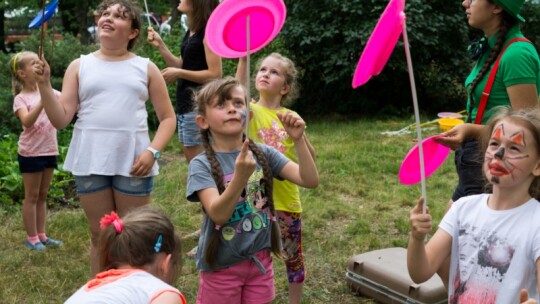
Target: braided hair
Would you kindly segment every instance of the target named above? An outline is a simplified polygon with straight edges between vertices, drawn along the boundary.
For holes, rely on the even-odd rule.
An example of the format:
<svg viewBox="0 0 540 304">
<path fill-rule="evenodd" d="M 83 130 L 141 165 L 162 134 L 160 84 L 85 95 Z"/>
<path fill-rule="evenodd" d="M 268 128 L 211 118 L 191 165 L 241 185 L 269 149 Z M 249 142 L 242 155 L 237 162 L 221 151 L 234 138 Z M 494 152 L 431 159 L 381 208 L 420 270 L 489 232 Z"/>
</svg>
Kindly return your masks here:
<svg viewBox="0 0 540 304">
<path fill-rule="evenodd" d="M 472 110 L 473 100 L 473 93 L 476 87 L 490 69 L 492 65 L 502 50 L 505 39 L 506 41 L 506 36 L 510 28 L 517 23 L 517 20 L 504 10 L 502 13 L 502 22 L 499 30 L 497 39 L 488 59 L 484 64 L 478 74 L 471 83 L 469 93 L 470 107 Z M 493 3 L 493 0 L 487 0 L 491 3 Z"/>
<path fill-rule="evenodd" d="M 199 91 L 195 95 L 195 99 L 196 109 L 199 115 L 206 115 L 206 107 L 210 105 L 217 100 L 219 101 L 223 100 L 230 99 L 231 90 L 236 87 L 243 87 L 236 79 L 229 77 L 225 77 L 227 78 L 214 80 L 208 83 Z M 264 186 L 268 206 L 275 218 L 275 209 L 273 199 L 273 176 L 270 167 L 264 154 L 254 142 L 250 138 L 249 143 L 249 148 L 253 153 L 263 171 L 263 178 L 260 183 Z M 206 155 L 211 166 L 211 170 L 213 178 L 216 183 L 218 191 L 221 195 L 225 190 L 222 168 L 211 145 L 211 130 L 200 128 L 201 138 Z M 207 243 L 206 252 L 204 259 L 212 268 L 215 264 L 219 246 L 219 232 L 213 230 Z M 276 220 L 271 220 L 271 250 L 276 256 L 281 256 L 281 249 L 280 230 Z"/>
</svg>

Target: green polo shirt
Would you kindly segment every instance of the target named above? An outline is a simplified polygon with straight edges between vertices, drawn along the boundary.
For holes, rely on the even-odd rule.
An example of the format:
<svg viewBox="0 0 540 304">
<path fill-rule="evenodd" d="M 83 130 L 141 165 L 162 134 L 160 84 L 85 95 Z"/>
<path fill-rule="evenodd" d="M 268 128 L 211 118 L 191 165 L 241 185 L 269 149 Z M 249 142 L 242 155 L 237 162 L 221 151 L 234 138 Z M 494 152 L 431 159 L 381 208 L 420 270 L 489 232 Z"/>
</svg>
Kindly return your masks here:
<svg viewBox="0 0 540 304">
<path fill-rule="evenodd" d="M 510 106 L 510 101 L 506 88 L 518 84 L 536 84 L 537 91 L 540 95 L 540 62 L 538 54 L 535 48 L 531 43 L 518 41 L 509 46 L 504 53 L 501 59 L 499 66 L 482 120 L 482 124 L 486 124 L 489 119 L 493 114 L 492 108 L 499 106 Z M 469 92 L 472 82 L 478 74 L 490 55 L 490 52 L 497 40 L 498 34 L 497 34 L 488 39 L 489 46 L 480 59 L 475 64 L 470 74 L 465 81 L 465 86 Z M 477 85 L 473 93 L 472 123 L 475 120 L 480 99 L 490 73 L 487 72 Z M 520 30 L 518 23 L 508 31 L 504 46 L 511 40 L 517 37 L 524 37 Z M 469 113 L 470 101 L 467 101 L 467 109 Z"/>
</svg>

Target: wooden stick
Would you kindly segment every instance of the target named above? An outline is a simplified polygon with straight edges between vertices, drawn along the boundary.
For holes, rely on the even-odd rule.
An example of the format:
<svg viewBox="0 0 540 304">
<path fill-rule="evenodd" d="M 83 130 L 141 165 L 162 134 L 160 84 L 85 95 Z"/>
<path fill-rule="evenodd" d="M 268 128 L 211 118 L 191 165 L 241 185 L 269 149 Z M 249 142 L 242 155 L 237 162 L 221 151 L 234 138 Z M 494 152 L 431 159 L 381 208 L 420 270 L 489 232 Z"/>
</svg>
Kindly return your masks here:
<svg viewBox="0 0 540 304">
<path fill-rule="evenodd" d="M 250 76 L 251 78 L 250 71 L 250 15 L 246 15 L 246 43 L 247 55 L 246 74 L 247 72 L 246 83 L 247 98 L 246 107 L 246 123 L 245 130 L 246 138 L 249 138 L 249 131 L 250 109 L 251 96 L 250 87 Z"/>
<path fill-rule="evenodd" d="M 147 4 L 147 2 L 148 1 L 144 0 L 145 10 L 146 8 L 146 13 L 148 24 L 149 29 L 151 27 L 152 27 L 151 23 L 150 22 L 150 16 Z"/>
<path fill-rule="evenodd" d="M 43 56 L 44 32 L 44 28 L 45 20 L 44 21 L 45 13 L 45 0 L 42 0 L 42 14 L 41 25 L 40 40 L 40 44 L 38 52 L 38 56 L 41 60 Z"/>
<path fill-rule="evenodd" d="M 424 201 L 422 206 L 422 210 L 424 214 L 426 213 L 427 199 L 426 187 L 425 166 L 423 149 L 422 140 L 422 135 L 420 123 L 419 107 L 418 102 L 415 83 L 412 61 L 407 34 L 406 22 L 404 20 L 403 25 L 403 31 L 402 33 L 403 37 L 408 69 L 411 89 L 413 100 L 414 111 L 416 123 L 416 127 L 417 133 L 419 157 L 420 164 L 421 186 L 421 191 Z"/>
</svg>

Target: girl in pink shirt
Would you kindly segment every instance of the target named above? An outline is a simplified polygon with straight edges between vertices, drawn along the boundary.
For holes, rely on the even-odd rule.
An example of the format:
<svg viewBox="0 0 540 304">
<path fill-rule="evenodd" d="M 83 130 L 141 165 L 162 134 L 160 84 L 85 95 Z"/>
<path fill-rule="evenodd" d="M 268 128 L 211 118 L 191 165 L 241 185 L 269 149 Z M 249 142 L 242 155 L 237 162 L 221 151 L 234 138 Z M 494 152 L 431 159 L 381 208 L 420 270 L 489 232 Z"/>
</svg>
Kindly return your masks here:
<svg viewBox="0 0 540 304">
<path fill-rule="evenodd" d="M 28 236 L 24 246 L 31 250 L 43 251 L 48 246 L 62 246 L 62 242 L 48 237 L 45 232 L 46 226 L 47 207 L 46 200 L 54 169 L 57 167 L 57 157 L 58 153 L 56 131 L 49 120 L 43 108 L 40 95 L 32 68 L 33 63 L 39 59 L 36 53 L 26 51 L 15 54 L 11 59 L 9 65 L 12 77 L 12 92 L 15 97 L 13 107 L 14 114 L 20 119 L 23 129 L 18 141 L 18 161 L 23 180 L 25 192 L 22 210 L 23 216 L 23 223 Z M 55 90 L 55 95 L 60 96 L 59 92 Z"/>
</svg>

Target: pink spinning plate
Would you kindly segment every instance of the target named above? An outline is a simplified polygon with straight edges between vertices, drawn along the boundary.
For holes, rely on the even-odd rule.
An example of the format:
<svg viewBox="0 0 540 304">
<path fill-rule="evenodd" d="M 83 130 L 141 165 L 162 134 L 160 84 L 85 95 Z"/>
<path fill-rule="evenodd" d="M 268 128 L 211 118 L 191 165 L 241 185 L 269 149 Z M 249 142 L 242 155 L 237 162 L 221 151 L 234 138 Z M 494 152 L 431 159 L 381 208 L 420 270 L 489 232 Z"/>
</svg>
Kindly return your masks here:
<svg viewBox="0 0 540 304">
<path fill-rule="evenodd" d="M 262 48 L 272 41 L 280 31 L 285 21 L 286 15 L 286 7 L 282 0 L 224 0 L 214 11 L 210 17 L 206 29 L 206 38 L 209 48 L 218 55 L 225 58 L 237 58 L 247 56 L 247 24 L 246 19 L 248 15 L 250 19 L 249 27 L 250 39 L 250 54 L 254 53 Z"/>
<path fill-rule="evenodd" d="M 434 139 L 440 135 L 436 135 L 423 140 L 422 143 L 425 167 L 425 178 L 427 178 L 437 170 L 444 162 L 449 154 L 451 149 L 434 141 Z M 421 181 L 420 163 L 419 156 L 419 148 L 417 143 L 408 153 L 405 157 L 401 165 L 399 172 L 399 179 L 402 184 L 409 185 L 415 184 Z"/>
<path fill-rule="evenodd" d="M 380 18 L 366 45 L 356 68 L 353 78 L 352 87 L 356 88 L 366 83 L 372 76 L 380 74 L 388 60 L 403 30 L 403 24 L 405 20 L 404 8 L 405 4 L 404 0 L 390 0 L 390 1 Z"/>
</svg>

